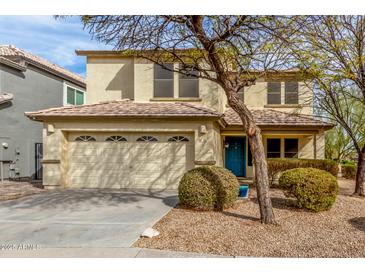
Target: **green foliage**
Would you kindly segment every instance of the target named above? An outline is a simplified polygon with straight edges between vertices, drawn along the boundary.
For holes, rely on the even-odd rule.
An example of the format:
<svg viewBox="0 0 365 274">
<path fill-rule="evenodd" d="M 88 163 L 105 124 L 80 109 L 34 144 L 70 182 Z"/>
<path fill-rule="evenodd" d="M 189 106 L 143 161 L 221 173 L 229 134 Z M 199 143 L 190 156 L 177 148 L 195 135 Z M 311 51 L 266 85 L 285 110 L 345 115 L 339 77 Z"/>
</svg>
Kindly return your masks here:
<svg viewBox="0 0 365 274">
<path fill-rule="evenodd" d="M 291 169 L 300 167 L 303 168 L 315 168 L 327 171 L 331 173 L 332 175 L 337 176 L 338 172 L 338 166 L 336 162 L 332 160 L 308 159 L 299 159 L 288 158 L 284 159 L 267 159 L 268 168 L 268 172 L 270 184 L 273 184 L 275 180 L 281 172 Z"/>
<path fill-rule="evenodd" d="M 296 197 L 296 206 L 300 208 L 305 208 L 312 211 L 317 212 L 330 209 L 333 204 L 335 203 L 338 192 L 338 184 L 336 179 L 333 175 L 326 171 L 313 168 L 295 168 L 284 172 L 279 179 L 279 185 L 284 190 L 287 197 Z"/>
<path fill-rule="evenodd" d="M 191 208 L 205 210 L 222 210 L 231 207 L 238 198 L 239 188 L 239 183 L 235 175 L 228 170 L 222 167 L 212 166 L 203 166 L 191 170 L 186 173 L 185 174 L 180 181 L 178 189 L 179 199 L 181 205 Z"/>
<path fill-rule="evenodd" d="M 342 172 L 342 176 L 347 179 L 354 179 L 356 178 L 357 166 L 355 164 L 351 163 L 345 163 L 347 164 L 342 164 L 341 167 Z"/>
<path fill-rule="evenodd" d="M 351 165 L 356 165 L 356 164 L 353 160 L 343 159 L 342 161 L 341 159 L 341 164 L 344 165 L 348 164 Z"/>
</svg>

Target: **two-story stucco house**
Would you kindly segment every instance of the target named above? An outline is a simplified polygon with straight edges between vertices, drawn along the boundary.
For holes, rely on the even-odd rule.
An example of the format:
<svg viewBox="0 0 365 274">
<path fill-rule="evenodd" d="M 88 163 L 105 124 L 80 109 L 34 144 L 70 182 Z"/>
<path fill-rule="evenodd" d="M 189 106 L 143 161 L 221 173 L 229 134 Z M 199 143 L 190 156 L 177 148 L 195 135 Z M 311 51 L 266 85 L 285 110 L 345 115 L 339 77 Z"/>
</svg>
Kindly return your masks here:
<svg viewBox="0 0 365 274">
<path fill-rule="evenodd" d="M 122 56 L 116 51 L 81 51 L 77 54 L 87 57 L 87 92 L 86 105 L 48 109 L 26 113 L 29 118 L 43 122 L 44 158 L 44 176 L 43 183 L 46 188 L 132 188 L 160 189 L 177 188 L 180 177 L 188 170 L 201 165 L 216 165 L 228 167 L 237 177 L 252 177 L 254 172 L 250 150 L 239 117 L 227 106 L 225 94 L 218 85 L 207 80 L 187 77 L 168 71 L 148 61 L 131 56 Z M 251 109 L 258 124 L 261 128 L 267 157 L 274 158 L 292 157 L 324 159 L 324 132 L 332 126 L 314 118 L 312 106 L 312 91 L 299 81 L 296 72 L 277 73 L 267 79 L 260 79 L 241 94 L 247 106 Z"/>
<path fill-rule="evenodd" d="M 45 108 L 55 107 L 59 107 L 71 104 L 82 104 L 85 96 L 85 82 L 83 78 L 65 69 L 29 52 L 10 45 L 0 45 L 0 168 L 2 162 L 2 171 L 0 170 L 4 178 L 17 179 L 24 178 L 37 179 L 41 179 L 42 137 L 42 124 L 30 120 L 24 116 L 24 111 L 33 111 Z"/>
</svg>

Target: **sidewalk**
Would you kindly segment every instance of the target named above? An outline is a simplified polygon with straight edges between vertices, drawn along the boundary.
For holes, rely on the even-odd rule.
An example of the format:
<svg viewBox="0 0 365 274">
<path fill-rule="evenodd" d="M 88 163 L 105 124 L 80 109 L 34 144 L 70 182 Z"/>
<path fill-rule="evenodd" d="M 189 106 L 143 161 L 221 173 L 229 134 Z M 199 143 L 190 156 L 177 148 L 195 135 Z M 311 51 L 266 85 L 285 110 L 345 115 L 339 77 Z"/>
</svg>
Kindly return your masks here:
<svg viewBox="0 0 365 274">
<path fill-rule="evenodd" d="M 182 252 L 163 250 L 140 248 L 45 248 L 41 249 L 29 250 L 0 250 L 0 258 L 216 258 L 222 256 L 216 255 L 197 253 Z"/>
</svg>

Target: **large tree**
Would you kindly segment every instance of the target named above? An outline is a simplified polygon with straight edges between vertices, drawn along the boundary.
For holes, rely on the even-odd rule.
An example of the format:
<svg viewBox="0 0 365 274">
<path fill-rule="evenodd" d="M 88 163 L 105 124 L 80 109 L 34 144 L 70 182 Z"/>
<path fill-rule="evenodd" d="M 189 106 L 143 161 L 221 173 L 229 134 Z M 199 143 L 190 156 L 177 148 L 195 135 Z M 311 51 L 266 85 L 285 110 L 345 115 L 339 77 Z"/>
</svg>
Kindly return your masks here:
<svg viewBox="0 0 365 274">
<path fill-rule="evenodd" d="M 255 179 L 262 222 L 267 224 L 275 222 L 269 191 L 269 181 L 261 131 L 254 120 L 250 111 L 237 94 L 243 87 L 254 84 L 257 78 L 266 77 L 267 72 L 283 68 L 286 63 L 284 59 L 287 55 L 281 44 L 274 41 L 274 37 L 267 32 L 273 25 L 272 17 L 260 16 L 81 16 L 84 24 L 94 38 L 107 44 L 113 45 L 115 49 L 124 52 L 132 53 L 136 56 L 147 59 L 162 66 L 166 69 L 172 69 L 164 65 L 168 63 L 180 63 L 179 67 L 175 66 L 173 70 L 186 75 L 191 75 L 193 70 L 198 72 L 198 77 L 208 79 L 220 85 L 226 94 L 229 106 L 237 112 L 242 121 L 243 129 L 247 134 L 251 149 L 255 171 Z"/>
<path fill-rule="evenodd" d="M 286 41 L 286 46 L 291 49 L 293 56 L 304 73 L 311 75 L 311 81 L 320 107 L 328 113 L 328 117 L 337 122 L 345 131 L 350 138 L 358 156 L 357 165 L 356 181 L 354 195 L 364 195 L 365 158 L 365 145 L 363 141 L 364 128 L 363 117 L 365 105 L 365 16 L 295 16 L 293 17 L 277 18 L 277 26 L 286 25 L 289 31 L 280 33 L 282 41 Z M 271 33 L 275 34 L 275 28 Z"/>
</svg>

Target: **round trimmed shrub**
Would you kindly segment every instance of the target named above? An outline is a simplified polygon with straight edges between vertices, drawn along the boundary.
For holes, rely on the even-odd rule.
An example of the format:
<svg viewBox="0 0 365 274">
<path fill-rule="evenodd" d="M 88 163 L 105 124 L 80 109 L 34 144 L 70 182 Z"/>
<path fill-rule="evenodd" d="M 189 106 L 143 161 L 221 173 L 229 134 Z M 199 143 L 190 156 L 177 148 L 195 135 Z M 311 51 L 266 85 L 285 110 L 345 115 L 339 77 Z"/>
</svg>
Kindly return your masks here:
<svg viewBox="0 0 365 274">
<path fill-rule="evenodd" d="M 300 208 L 305 208 L 317 212 L 329 209 L 335 202 L 338 191 L 338 184 L 336 178 L 328 172 L 313 168 L 296 168 L 283 172 L 279 180 L 279 185 L 285 192 L 286 196 L 296 198 L 296 205 Z"/>
<path fill-rule="evenodd" d="M 178 189 L 180 204 L 186 207 L 203 210 L 222 210 L 231 207 L 238 198 L 239 188 L 239 182 L 235 175 L 228 170 L 222 167 L 212 166 L 202 166 L 186 172 L 180 181 Z"/>
</svg>

